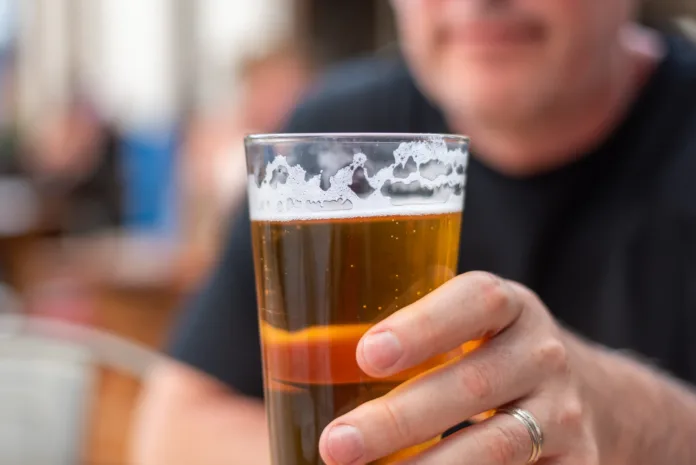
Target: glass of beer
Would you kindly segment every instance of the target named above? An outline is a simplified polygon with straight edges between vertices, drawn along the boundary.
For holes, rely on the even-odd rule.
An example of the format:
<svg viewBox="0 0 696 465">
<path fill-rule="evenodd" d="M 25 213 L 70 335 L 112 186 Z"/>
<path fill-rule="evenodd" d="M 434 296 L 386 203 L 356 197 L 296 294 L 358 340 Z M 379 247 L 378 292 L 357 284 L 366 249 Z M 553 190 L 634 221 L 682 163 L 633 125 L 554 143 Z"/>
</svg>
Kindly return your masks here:
<svg viewBox="0 0 696 465">
<path fill-rule="evenodd" d="M 356 348 L 361 337 L 371 326 L 417 300 L 456 275 L 468 155 L 468 139 L 460 136 L 421 134 L 278 134 L 248 136 L 245 141 L 248 171 L 248 188 L 264 372 L 265 396 L 270 433 L 272 465 L 322 465 L 317 445 L 323 429 L 335 418 L 368 401 L 384 395 L 403 382 L 461 355 L 465 348 L 427 361 L 422 365 L 386 379 L 375 379 L 363 373 L 356 362 Z M 419 452 L 439 439 L 434 440 L 376 462 L 390 463 Z"/>
</svg>

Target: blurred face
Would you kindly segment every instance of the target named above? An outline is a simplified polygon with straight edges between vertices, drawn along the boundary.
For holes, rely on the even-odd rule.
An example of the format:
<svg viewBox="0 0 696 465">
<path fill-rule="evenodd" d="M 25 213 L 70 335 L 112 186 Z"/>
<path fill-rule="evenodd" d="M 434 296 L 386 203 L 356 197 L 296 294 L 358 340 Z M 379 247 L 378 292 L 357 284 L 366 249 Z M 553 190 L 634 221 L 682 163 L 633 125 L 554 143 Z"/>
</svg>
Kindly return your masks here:
<svg viewBox="0 0 696 465">
<path fill-rule="evenodd" d="M 450 117 L 460 117 L 486 124 L 515 124 L 562 105 L 567 105 L 600 89 L 609 79 L 610 65 L 617 62 L 619 30 L 631 19 L 634 0 L 393 0 L 403 49 L 413 73 L 426 94 L 437 102 Z"/>
<path fill-rule="evenodd" d="M 283 58 L 275 57 L 270 61 L 262 65 L 248 76 L 245 88 L 244 105 L 246 129 L 258 132 L 271 132 L 279 130 L 284 124 L 284 120 L 291 111 L 309 81 L 309 72 L 299 58 L 288 56 Z"/>
</svg>

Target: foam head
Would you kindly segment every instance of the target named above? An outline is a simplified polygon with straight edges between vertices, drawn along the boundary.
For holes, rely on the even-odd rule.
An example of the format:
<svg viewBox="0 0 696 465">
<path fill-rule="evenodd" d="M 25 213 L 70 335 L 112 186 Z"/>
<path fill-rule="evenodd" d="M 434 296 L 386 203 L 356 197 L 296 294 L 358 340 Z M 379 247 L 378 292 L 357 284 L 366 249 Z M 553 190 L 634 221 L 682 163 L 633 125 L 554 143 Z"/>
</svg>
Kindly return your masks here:
<svg viewBox="0 0 696 465">
<path fill-rule="evenodd" d="M 460 212 L 463 208 L 468 155 L 466 138 L 455 138 L 456 143 L 448 143 L 445 136 L 428 135 L 399 141 L 361 140 L 359 144 L 342 142 L 340 138 L 318 150 L 309 140 L 300 145 L 283 145 L 275 148 L 271 141 L 265 148 L 277 149 L 263 152 L 263 160 L 253 160 L 249 153 L 249 168 L 248 189 L 251 219 L 257 221 L 283 221 L 382 216 L 419 215 Z"/>
</svg>

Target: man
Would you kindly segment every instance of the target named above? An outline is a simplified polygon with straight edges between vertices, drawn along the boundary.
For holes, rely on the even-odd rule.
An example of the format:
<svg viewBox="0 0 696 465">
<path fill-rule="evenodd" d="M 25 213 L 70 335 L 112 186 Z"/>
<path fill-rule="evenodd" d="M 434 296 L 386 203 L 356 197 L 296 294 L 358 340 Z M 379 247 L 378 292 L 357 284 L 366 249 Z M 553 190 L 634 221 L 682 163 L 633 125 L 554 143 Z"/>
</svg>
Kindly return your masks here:
<svg viewBox="0 0 696 465">
<path fill-rule="evenodd" d="M 388 396 L 339 417 L 325 429 L 318 448 L 326 464 L 364 464 L 431 437 L 475 413 L 506 405 L 522 409 L 522 413 L 500 414 L 449 436 L 414 461 L 420 464 L 527 464 L 533 446 L 541 445 L 541 464 L 556 465 L 684 465 L 696 463 L 696 396 L 687 382 L 696 382 L 696 182 L 696 50 L 682 39 L 664 38 L 631 22 L 638 4 L 631 0 L 394 0 L 405 66 L 364 64 L 341 69 L 328 78 L 324 90 L 309 98 L 295 113 L 289 131 L 453 132 L 469 134 L 473 142 L 461 243 L 460 276 L 375 326 L 363 339 L 356 354 L 362 370 L 373 376 L 386 376 L 484 334 L 493 336 L 485 345 L 460 362 L 430 373 Z M 201 371 L 177 366 L 162 367 L 151 377 L 141 416 L 137 463 L 268 464 L 262 396 L 248 221 L 243 211 L 237 220 L 224 258 L 208 285 L 185 316 L 174 339 L 173 356 Z M 534 434 L 535 425 L 543 431 L 543 445 Z"/>
</svg>

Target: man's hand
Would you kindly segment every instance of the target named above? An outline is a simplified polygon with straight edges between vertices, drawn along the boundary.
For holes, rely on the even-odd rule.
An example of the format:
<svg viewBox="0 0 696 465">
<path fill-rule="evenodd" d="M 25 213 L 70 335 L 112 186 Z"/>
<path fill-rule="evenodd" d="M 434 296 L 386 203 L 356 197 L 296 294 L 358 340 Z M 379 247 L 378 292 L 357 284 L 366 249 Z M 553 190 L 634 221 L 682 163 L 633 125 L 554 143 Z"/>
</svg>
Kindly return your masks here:
<svg viewBox="0 0 696 465">
<path fill-rule="evenodd" d="M 573 349 L 577 342 L 560 328 L 540 300 L 530 291 L 522 286 L 486 273 L 475 272 L 459 276 L 417 302 L 403 309 L 375 326 L 362 339 L 356 352 L 360 367 L 370 376 L 385 377 L 417 365 L 438 354 L 456 349 L 468 341 L 485 338 L 486 342 L 478 349 L 456 361 L 407 382 L 384 397 L 365 404 L 332 422 L 324 431 L 320 443 L 321 456 L 328 464 L 364 464 L 433 438 L 457 424 L 480 413 L 508 405 L 525 409 L 537 419 L 544 433 L 542 463 L 558 465 L 593 465 L 606 462 L 599 447 L 595 408 L 582 394 L 587 391 L 583 386 L 586 358 L 574 356 Z M 520 421 L 510 415 L 500 414 L 458 432 L 411 459 L 408 463 L 439 464 L 521 465 L 527 463 L 533 448 L 529 432 Z"/>
</svg>

